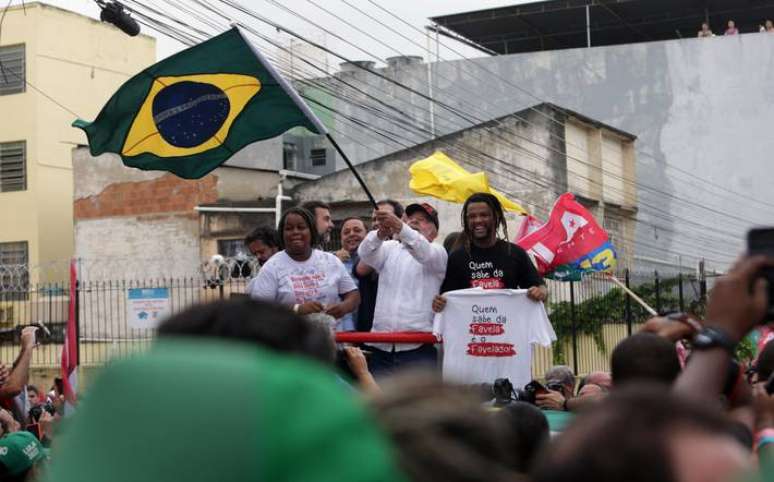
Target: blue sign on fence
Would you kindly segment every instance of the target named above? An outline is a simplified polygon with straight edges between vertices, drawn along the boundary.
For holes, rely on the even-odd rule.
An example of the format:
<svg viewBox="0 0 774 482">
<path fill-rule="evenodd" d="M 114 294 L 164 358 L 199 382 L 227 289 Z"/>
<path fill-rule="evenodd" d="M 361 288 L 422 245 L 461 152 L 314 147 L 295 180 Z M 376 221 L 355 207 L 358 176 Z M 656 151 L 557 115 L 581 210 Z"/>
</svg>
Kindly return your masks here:
<svg viewBox="0 0 774 482">
<path fill-rule="evenodd" d="M 130 288 L 127 292 L 127 320 L 129 327 L 140 329 L 155 328 L 161 320 L 170 315 L 170 300 L 168 288 Z"/>
</svg>

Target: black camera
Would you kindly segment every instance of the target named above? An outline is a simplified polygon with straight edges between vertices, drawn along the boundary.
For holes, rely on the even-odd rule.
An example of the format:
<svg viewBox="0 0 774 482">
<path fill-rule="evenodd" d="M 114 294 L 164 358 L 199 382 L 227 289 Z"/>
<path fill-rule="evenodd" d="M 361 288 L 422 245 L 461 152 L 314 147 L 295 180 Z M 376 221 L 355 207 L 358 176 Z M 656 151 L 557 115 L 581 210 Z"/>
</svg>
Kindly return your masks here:
<svg viewBox="0 0 774 482">
<path fill-rule="evenodd" d="M 514 400 L 514 390 L 513 386 L 508 378 L 497 378 L 491 388 L 491 389 L 495 399 L 495 406 L 506 406 Z"/>
<path fill-rule="evenodd" d="M 561 382 L 553 381 L 548 381 L 545 386 L 548 390 L 553 391 L 562 392 L 563 386 Z"/>
<path fill-rule="evenodd" d="M 548 389 L 539 382 L 535 380 L 531 381 L 522 388 L 514 388 L 509 379 L 505 378 L 500 378 L 495 380 L 492 386 L 492 390 L 495 400 L 495 406 L 504 406 L 516 401 L 529 403 L 534 405 L 536 401 L 536 395 L 547 393 Z"/>
<path fill-rule="evenodd" d="M 55 415 L 55 408 L 51 402 L 49 400 L 44 404 L 38 405 L 31 408 L 30 409 L 28 414 L 30 419 L 33 423 L 37 423 L 39 420 L 44 410 L 51 415 Z"/>
</svg>

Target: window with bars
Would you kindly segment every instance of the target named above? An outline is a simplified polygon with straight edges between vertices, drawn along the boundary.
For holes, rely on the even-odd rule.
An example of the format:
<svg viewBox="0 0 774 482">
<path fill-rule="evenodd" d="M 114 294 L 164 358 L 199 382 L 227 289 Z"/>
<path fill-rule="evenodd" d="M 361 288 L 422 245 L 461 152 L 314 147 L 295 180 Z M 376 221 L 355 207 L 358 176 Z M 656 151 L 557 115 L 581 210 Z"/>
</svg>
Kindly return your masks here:
<svg viewBox="0 0 774 482">
<path fill-rule="evenodd" d="M 239 239 L 222 239 L 217 241 L 218 247 L 218 253 L 224 257 L 251 256 L 244 244 L 244 238 Z"/>
<path fill-rule="evenodd" d="M 0 243 L 0 265 L 26 265 L 28 261 L 28 244 L 25 240 L 21 242 L 10 242 Z"/>
<path fill-rule="evenodd" d="M 324 149 L 312 149 L 310 153 L 310 157 L 312 162 L 312 166 L 316 166 L 317 167 L 326 165 L 327 157 L 327 150 L 323 148 Z"/>
<path fill-rule="evenodd" d="M 0 95 L 8 95 L 25 92 L 26 67 L 25 62 L 25 47 L 23 43 L 22 45 L 17 45 L 0 47 Z"/>
<path fill-rule="evenodd" d="M 0 243 L 0 300 L 12 300 L 25 299 L 28 294 L 29 286 L 28 244 L 25 240 L 20 242 L 10 242 Z"/>
<path fill-rule="evenodd" d="M 287 170 L 296 170 L 297 149 L 296 144 L 291 142 L 283 142 L 283 168 Z"/>
<path fill-rule="evenodd" d="M 0 143 L 0 192 L 23 191 L 27 189 L 26 180 L 26 145 L 24 141 L 18 142 Z"/>
<path fill-rule="evenodd" d="M 227 258 L 232 258 L 231 270 L 230 278 L 249 278 L 252 274 L 252 268 L 249 259 L 251 255 L 244 244 L 244 238 L 238 239 L 222 239 L 217 241 L 219 254 Z"/>
</svg>

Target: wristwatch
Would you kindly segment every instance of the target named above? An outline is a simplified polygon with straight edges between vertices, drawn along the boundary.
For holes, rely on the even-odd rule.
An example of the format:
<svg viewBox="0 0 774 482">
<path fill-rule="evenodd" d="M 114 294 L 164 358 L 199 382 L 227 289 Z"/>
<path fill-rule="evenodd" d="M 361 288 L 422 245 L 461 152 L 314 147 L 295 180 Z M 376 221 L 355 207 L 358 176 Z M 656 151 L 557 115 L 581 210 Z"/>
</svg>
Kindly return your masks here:
<svg viewBox="0 0 774 482">
<path fill-rule="evenodd" d="M 719 347 L 726 349 L 729 353 L 733 355 L 737 344 L 731 340 L 728 335 L 718 328 L 708 327 L 704 327 L 695 335 L 692 341 L 692 348 L 699 350 L 704 350 Z"/>
</svg>

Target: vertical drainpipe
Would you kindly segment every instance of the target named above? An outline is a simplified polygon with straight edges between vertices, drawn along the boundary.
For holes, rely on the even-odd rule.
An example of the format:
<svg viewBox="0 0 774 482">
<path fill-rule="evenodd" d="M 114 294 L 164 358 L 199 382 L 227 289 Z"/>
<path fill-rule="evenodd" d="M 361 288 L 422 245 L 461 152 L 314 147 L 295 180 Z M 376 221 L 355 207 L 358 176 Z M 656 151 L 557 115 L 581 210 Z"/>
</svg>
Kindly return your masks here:
<svg viewBox="0 0 774 482">
<path fill-rule="evenodd" d="M 587 42 L 587 47 L 590 48 L 591 46 L 591 35 L 590 14 L 590 6 L 588 3 L 586 6 L 586 20 Z"/>
</svg>

